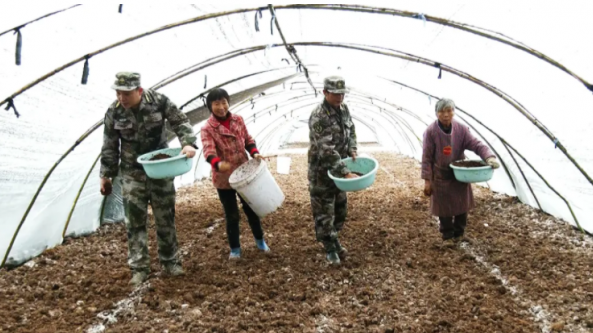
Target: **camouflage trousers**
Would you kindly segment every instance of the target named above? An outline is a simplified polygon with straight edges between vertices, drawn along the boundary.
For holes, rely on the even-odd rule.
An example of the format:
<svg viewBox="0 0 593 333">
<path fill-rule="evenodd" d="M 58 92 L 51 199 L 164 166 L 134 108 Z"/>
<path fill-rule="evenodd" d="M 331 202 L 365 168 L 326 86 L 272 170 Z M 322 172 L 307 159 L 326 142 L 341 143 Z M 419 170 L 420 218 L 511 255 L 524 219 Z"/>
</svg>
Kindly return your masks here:
<svg viewBox="0 0 593 333">
<path fill-rule="evenodd" d="M 161 263 L 180 263 L 178 252 L 178 244 L 175 223 L 175 191 L 173 179 L 151 179 L 146 177 L 142 182 L 135 177 L 123 176 L 122 193 L 125 215 L 125 221 L 128 237 L 128 264 L 133 271 L 150 271 L 150 259 L 148 249 L 148 203 L 150 202 L 155 220 L 159 258 Z"/>
<path fill-rule="evenodd" d="M 332 180 L 327 177 L 327 181 L 317 182 L 310 182 L 309 187 L 312 211 L 315 223 L 316 239 L 321 242 L 326 243 L 335 241 L 343 227 L 347 216 L 347 194 L 339 190 L 335 185 Z"/>
</svg>

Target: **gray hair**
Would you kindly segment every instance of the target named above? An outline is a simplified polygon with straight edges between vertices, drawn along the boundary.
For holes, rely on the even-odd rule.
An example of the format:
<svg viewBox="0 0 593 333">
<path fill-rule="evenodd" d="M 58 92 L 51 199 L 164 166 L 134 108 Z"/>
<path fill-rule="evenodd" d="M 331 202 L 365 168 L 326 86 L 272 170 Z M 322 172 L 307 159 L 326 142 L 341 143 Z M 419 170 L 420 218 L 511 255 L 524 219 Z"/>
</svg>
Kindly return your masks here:
<svg viewBox="0 0 593 333">
<path fill-rule="evenodd" d="M 453 100 L 445 98 L 443 98 L 437 102 L 435 109 L 435 113 L 437 113 L 442 110 L 446 108 L 451 107 L 454 111 L 455 107 L 455 104 Z"/>
</svg>

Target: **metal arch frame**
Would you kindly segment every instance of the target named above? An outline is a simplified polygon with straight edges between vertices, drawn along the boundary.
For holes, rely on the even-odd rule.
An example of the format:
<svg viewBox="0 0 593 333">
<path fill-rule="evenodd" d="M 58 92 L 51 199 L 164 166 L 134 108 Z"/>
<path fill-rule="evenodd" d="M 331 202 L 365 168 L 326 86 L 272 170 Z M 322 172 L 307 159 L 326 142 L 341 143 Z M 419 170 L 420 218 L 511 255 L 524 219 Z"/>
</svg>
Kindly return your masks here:
<svg viewBox="0 0 593 333">
<path fill-rule="evenodd" d="M 566 68 L 545 55 L 511 39 L 507 40 L 490 34 L 487 30 L 479 31 L 471 26 L 418 13 L 408 12 L 385 8 L 341 5 L 288 5 L 275 7 L 278 9 L 324 9 L 354 11 L 381 14 L 386 14 L 405 17 L 422 18 L 432 22 L 456 28 L 512 46 L 538 57 L 568 73 L 585 85 L 589 90 L 593 91 L 593 86 Z M 392 52 L 399 52 L 400 54 L 390 54 L 393 56 L 412 61 L 418 62 L 444 70 L 476 83 L 496 94 L 513 106 L 539 128 L 571 161 L 593 186 L 593 180 L 568 152 L 555 136 L 526 109 L 519 103 L 507 94 L 483 81 L 474 78 L 470 75 L 433 61 L 387 48 L 373 47 L 379 49 L 388 50 Z M 164 26 L 129 38 L 88 54 L 65 65 L 45 75 L 4 100 L 0 106 L 11 101 L 15 97 L 35 85 L 61 71 L 91 57 L 116 47 L 153 34 L 181 26 L 223 16 L 241 13 L 265 10 L 265 7 L 259 7 L 209 14 Z M 383 52 L 375 50 L 363 49 L 355 44 L 316 43 L 320 45 L 348 48 L 388 55 Z M 290 49 L 294 50 L 294 45 L 313 45 L 309 43 L 292 43 Z M 291 55 L 297 52 L 290 52 L 289 47 L 283 37 L 284 44 Z M 268 9 L 274 14 L 274 7 L 269 4 Z M 507 37 L 501 34 L 495 33 L 501 36 Z"/>
<path fill-rule="evenodd" d="M 518 49 L 538 58 L 554 66 L 570 75 L 584 85 L 588 90 L 593 91 L 593 85 L 582 78 L 558 62 L 540 52 L 501 33 L 467 24 L 456 22 L 441 18 L 420 13 L 399 10 L 395 9 L 356 5 L 318 5 L 299 4 L 295 5 L 286 5 L 271 7 L 275 10 L 282 9 L 315 9 L 341 11 L 348 11 L 395 16 L 418 19 L 421 18 L 427 21 L 457 29 L 499 42 Z M 247 8 L 209 14 L 178 22 L 163 26 L 123 40 L 87 54 L 68 63 L 39 78 L 7 98 L 2 102 L 0 102 L 0 106 L 27 90 L 59 72 L 89 58 L 124 44 L 149 36 L 153 34 L 185 25 L 229 15 L 251 12 L 260 12 L 268 7 L 258 7 L 256 8 Z M 14 28 L 8 31 L 13 31 Z"/>
<path fill-rule="evenodd" d="M 543 133 L 550 138 L 589 181 L 593 185 L 593 181 L 589 176 L 571 156 L 566 149 L 550 131 L 534 117 L 519 103 L 511 97 L 498 89 L 472 77 L 467 74 L 436 62 L 411 55 L 402 53 L 403 54 L 390 54 L 392 56 L 411 61 L 415 60 L 426 65 L 431 65 L 452 73 L 480 85 L 501 97 L 534 123 Z M 241 9 L 233 11 L 211 14 L 165 26 L 127 39 L 94 52 L 90 53 L 59 68 L 41 77 L 32 83 L 26 86 L 16 93 L 5 99 L 0 105 L 8 103 L 15 97 L 39 83 L 61 71 L 83 60 L 87 60 L 91 57 L 121 45 L 158 32 L 174 28 L 179 26 L 217 17 L 257 10 L 258 9 Z M 484 33 L 479 33 L 466 27 L 462 28 L 463 25 L 455 26 L 450 22 L 446 24 L 439 22 L 431 17 L 430 20 L 439 23 L 475 33 L 521 49 L 529 53 L 536 54 L 522 46 L 490 36 Z M 369 49 L 364 49 L 359 46 L 353 44 L 347 45 L 328 43 L 321 43 L 327 46 L 348 48 L 386 55 L 390 55 L 380 51 Z M 585 84 L 588 89 L 593 90 L 591 85 L 565 68 L 545 57 L 541 53 L 536 55 L 573 76 Z M 565 200 L 570 209 L 577 224 L 579 224 L 568 202 L 559 193 L 554 190 L 559 196 Z M 12 242 L 0 267 L 4 265 L 15 238 L 13 238 Z M 322 45 L 319 43 L 297 43 L 290 45 L 312 45 Z M 44 180 L 45 181 L 49 176 L 53 170 L 65 156 L 65 154 L 54 166 Z M 319 7 L 310 9 L 323 9 L 344 10 L 344 7 L 334 8 L 322 8 Z M 356 9 L 349 9 L 347 10 L 364 11 L 360 6 Z M 401 52 L 385 48 L 375 47 L 393 52 Z M 282 6 L 276 8 L 283 8 L 288 9 L 292 6 Z M 274 7 L 270 5 L 269 8 L 272 13 L 274 12 Z M 22 225 L 23 220 L 17 229 L 17 233 Z M 283 41 L 288 50 L 289 48 L 285 40 Z M 32 202 L 27 211 L 28 212 L 34 202 Z M 34 198 L 35 200 L 40 191 L 38 191 Z M 399 16 L 411 16 L 409 14 Z M 301 6 L 298 9 L 306 8 Z M 78 140 L 73 148 L 78 144 Z"/>
<path fill-rule="evenodd" d="M 285 107 L 292 104 L 297 102 L 294 100 L 300 99 L 306 97 L 310 98 L 300 101 L 306 101 L 313 98 L 310 97 L 314 95 L 311 93 L 306 93 L 291 98 L 285 101 L 286 102 L 290 102 L 286 105 L 282 105 L 281 107 Z M 274 108 L 284 102 L 280 103 L 271 105 L 265 108 L 254 113 L 256 115 L 262 114 L 266 112 L 271 113 L 270 109 Z M 421 141 L 415 134 L 405 119 L 399 118 L 399 121 L 403 122 L 411 133 L 421 142 Z M 382 108 L 379 110 L 384 110 L 388 116 L 393 117 L 399 117 L 394 111 Z M 287 91 L 282 91 L 275 93 L 277 94 L 294 92 L 300 90 L 309 90 L 309 88 L 303 88 L 299 89 L 291 89 Z M 377 106 L 366 101 L 357 103 L 361 103 L 367 107 Z M 409 140 L 409 135 L 400 133 L 400 134 L 404 140 Z M 403 108 L 398 106 L 394 106 L 398 111 L 402 111 Z M 395 124 L 401 128 L 401 126 L 398 121 L 394 119 Z M 372 109 L 365 109 L 375 113 L 378 111 Z M 245 109 L 248 105 L 237 111 L 237 113 Z M 397 141 L 392 136 L 392 139 L 397 146 Z M 307 105 L 314 105 L 320 102 L 316 102 Z M 415 118 L 425 124 L 420 118 Z M 364 95 L 359 93 L 359 96 L 367 97 Z M 264 98 L 269 95 L 265 95 L 260 98 Z M 412 151 L 416 150 L 414 149 L 412 144 Z M 372 98 L 368 97 L 367 98 L 372 100 Z M 387 131 L 390 136 L 392 135 Z M 388 122 L 390 120 L 387 118 Z M 411 141 L 408 142 L 411 144 Z M 403 131 L 403 127 L 401 130 Z"/>
<path fill-rule="evenodd" d="M 565 155 L 589 182 L 593 186 L 593 180 L 588 174 L 568 152 L 566 148 L 560 142 L 550 130 L 549 130 L 540 122 L 523 106 L 516 100 L 499 89 L 466 73 L 434 61 L 407 53 L 383 47 L 354 44 L 346 44 L 322 42 L 300 42 L 291 44 L 293 46 L 297 45 L 304 46 L 317 46 L 336 47 L 368 52 L 417 62 L 425 65 L 439 68 L 440 70 L 444 70 L 483 87 L 503 99 L 529 120 L 549 138 Z M 125 43 L 160 31 L 210 18 L 226 15 L 237 12 L 244 12 L 250 10 L 239 10 L 226 13 L 228 14 L 220 13 L 212 14 L 157 29 L 138 36 L 132 37 L 126 40 L 95 52 L 97 54 Z M 51 73 L 43 77 L 9 97 L 4 101 L 0 103 L 0 106 L 12 100 L 17 95 L 67 67 L 74 64 L 69 62 L 64 68 L 58 69 Z M 80 59 L 87 59 L 91 56 L 90 54 Z M 236 56 L 241 55 L 239 52 Z M 307 78 L 310 80 L 306 72 Z M 223 59 L 220 62 L 228 59 Z"/>
<path fill-rule="evenodd" d="M 13 28 L 0 33 L 0 37 L 11 32 L 19 30 L 25 27 L 30 24 L 46 18 L 60 13 L 74 8 L 82 5 L 80 4 L 76 4 L 76 5 L 49 13 L 33 20 L 32 20 L 20 25 Z"/>
<path fill-rule="evenodd" d="M 288 120 L 287 115 L 289 114 L 293 114 L 293 112 L 302 110 L 303 108 L 311 106 L 316 105 L 320 102 L 314 102 L 312 103 L 311 103 L 299 106 L 288 111 L 286 111 L 280 114 L 276 120 L 281 119 L 279 118 L 285 117 L 287 122 Z M 246 118 L 245 119 L 245 123 L 248 124 L 255 121 L 253 115 Z M 393 141 L 397 146 L 397 141 L 392 137 Z M 378 123 L 379 125 L 385 129 L 382 125 L 382 124 Z M 286 107 L 290 105 L 289 103 L 288 105 L 282 107 Z M 390 136 L 392 135 L 387 131 Z"/>
</svg>

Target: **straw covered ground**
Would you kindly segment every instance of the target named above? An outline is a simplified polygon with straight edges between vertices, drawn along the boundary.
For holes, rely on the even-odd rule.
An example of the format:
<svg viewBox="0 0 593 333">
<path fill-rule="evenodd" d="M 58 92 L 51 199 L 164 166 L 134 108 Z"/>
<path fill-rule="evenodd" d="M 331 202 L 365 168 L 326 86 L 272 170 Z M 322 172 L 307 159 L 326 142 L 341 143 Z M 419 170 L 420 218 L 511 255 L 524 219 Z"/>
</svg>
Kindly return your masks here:
<svg viewBox="0 0 593 333">
<path fill-rule="evenodd" d="M 130 275 L 126 263 L 126 234 L 122 225 L 105 225 L 92 236 L 69 240 L 17 269 L 0 273 L 0 332 L 393 332 L 593 332 L 593 279 L 593 243 L 562 222 L 517 202 L 512 198 L 475 188 L 477 207 L 470 215 L 468 232 L 471 242 L 452 248 L 442 247 L 435 220 L 428 212 L 428 200 L 423 197 L 418 162 L 391 154 L 374 154 L 382 166 L 372 189 L 349 195 L 349 220 L 340 238 L 350 254 L 339 269 L 326 265 L 320 244 L 315 242 L 307 188 L 305 156 L 293 156 L 291 175 L 274 175 L 287 197 L 283 207 L 263 220 L 272 254 L 264 255 L 257 251 L 244 218 L 242 224 L 243 259 L 237 263 L 229 262 L 222 210 L 215 191 L 207 181 L 178 191 L 177 226 L 187 276 L 175 278 L 161 276 L 157 261 L 153 226 L 151 232 L 152 275 L 148 283 L 134 291 L 127 285 Z"/>
</svg>

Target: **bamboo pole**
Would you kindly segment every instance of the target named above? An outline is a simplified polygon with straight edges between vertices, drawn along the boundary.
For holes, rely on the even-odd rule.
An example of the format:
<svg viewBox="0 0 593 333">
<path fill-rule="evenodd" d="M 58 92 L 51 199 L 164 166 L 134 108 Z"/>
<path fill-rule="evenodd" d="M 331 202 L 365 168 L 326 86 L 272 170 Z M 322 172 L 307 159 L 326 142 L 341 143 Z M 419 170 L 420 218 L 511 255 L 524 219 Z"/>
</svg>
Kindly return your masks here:
<svg viewBox="0 0 593 333">
<path fill-rule="evenodd" d="M 247 78 L 266 73 L 274 71 L 283 70 L 288 68 L 292 68 L 292 66 L 287 66 L 283 67 L 271 69 L 270 69 L 253 73 L 245 75 L 239 77 L 220 84 L 207 90 L 192 98 L 188 101 L 179 107 L 182 109 L 196 100 L 202 97 L 209 92 L 217 88 L 223 87 L 224 86 L 244 79 Z"/>
<path fill-rule="evenodd" d="M 268 7 L 273 17 L 273 20 L 281 38 L 286 49 L 289 54 L 292 58 L 297 64 L 298 66 L 304 70 L 305 76 L 311 86 L 315 90 L 315 94 L 317 97 L 317 92 L 309 76 L 309 71 L 307 67 L 303 63 L 299 57 L 293 45 L 289 45 L 286 40 L 281 28 L 278 18 L 273 5 L 269 3 Z"/>
<path fill-rule="evenodd" d="M 358 5 L 340 4 L 307 4 L 299 5 L 281 6 L 277 6 L 276 9 L 315 9 L 328 10 L 357 12 L 395 16 L 417 19 L 424 17 L 427 21 L 457 29 L 507 45 L 527 53 L 538 58 L 563 71 L 582 83 L 589 91 L 593 91 L 593 85 L 557 61 L 540 52 L 501 33 L 491 30 L 478 27 L 471 25 L 429 15 L 424 15 L 420 13 L 405 11 L 394 9 Z"/>
<path fill-rule="evenodd" d="M 543 60 L 567 73 L 582 83 L 588 90 L 593 91 L 593 85 L 582 78 L 558 62 L 538 51 L 514 40 L 500 33 L 462 23 L 460 23 L 437 17 L 428 15 L 422 15 L 427 21 L 451 27 L 511 46 Z M 156 33 L 189 24 L 229 15 L 263 10 L 265 8 L 248 8 L 205 15 L 167 25 L 126 39 L 83 56 L 68 63 L 41 77 L 18 91 L 0 103 L 0 106 L 4 105 L 10 98 L 14 98 L 39 83 L 73 65 L 84 60 L 86 56 L 91 57 L 116 47 Z M 394 9 L 354 5 L 299 5 L 292 5 L 272 7 L 274 11 L 277 9 L 314 9 L 344 11 L 350 11 L 374 14 L 378 14 L 411 18 L 418 18 L 422 14 Z M 3 33 L 7 33 L 19 27 L 17 27 Z M 276 19 L 277 27 L 279 26 Z"/>
<path fill-rule="evenodd" d="M 441 69 L 473 82 L 485 88 L 506 101 L 527 118 L 547 136 L 565 155 L 589 182 L 593 185 L 593 180 L 587 173 L 569 153 L 566 149 L 552 133 L 527 110 L 518 102 L 505 93 L 494 87 L 463 72 L 457 70 L 445 65 L 439 64 Z M 425 65 L 434 67 L 437 63 L 433 61 L 395 50 L 383 48 L 378 49 L 389 50 L 390 53 L 374 49 L 370 46 L 351 44 L 341 44 L 318 42 L 301 42 L 292 44 L 294 45 L 335 47 L 351 49 L 373 53 L 400 58 L 405 60 L 414 61 Z M 4 103 L 3 101 L 0 105 Z"/>
<path fill-rule="evenodd" d="M 185 69 L 174 74 L 160 81 L 156 84 L 151 87 L 151 89 L 157 90 L 176 81 L 194 73 L 207 67 L 244 55 L 265 49 L 267 46 L 258 46 L 254 47 L 245 49 L 231 51 L 223 55 L 219 55 L 208 59 Z M 277 47 L 282 45 L 273 44 L 271 47 Z M 212 62 L 211 65 L 207 63 Z"/>
<path fill-rule="evenodd" d="M 402 127 L 402 125 L 386 116 L 388 122 L 392 127 L 396 129 L 399 135 L 404 141 L 404 142 L 408 144 L 413 152 L 415 151 L 413 144 L 409 137 L 405 132 Z M 367 105 L 360 102 L 354 102 L 353 104 L 357 105 L 357 108 L 373 113 L 375 116 L 381 113 L 371 108 Z M 395 138 L 391 135 L 391 131 L 385 129 L 379 121 L 379 125 L 388 133 L 394 143 L 396 142 Z M 388 115 L 387 110 L 386 113 Z M 401 148 L 400 151 L 401 154 Z"/>
<path fill-rule="evenodd" d="M 95 167 L 101 156 L 101 154 L 99 154 L 92 165 L 85 177 L 80 188 L 74 201 L 72 207 L 70 211 L 67 219 L 65 223 L 65 226 L 62 233 L 62 238 L 65 238 L 66 233 L 73 214 L 78 201 L 83 190 L 87 182 L 90 175 Z"/>
<path fill-rule="evenodd" d="M 170 24 L 126 39 L 85 55 L 66 64 L 43 76 L 17 91 L 0 103 L 0 106 L 4 105 L 10 98 L 14 98 L 27 90 L 59 72 L 93 56 L 119 46 L 153 34 L 189 24 L 229 15 L 263 10 L 265 8 L 250 8 L 210 14 L 201 16 L 191 19 Z M 426 20 L 435 23 L 455 28 L 506 44 L 528 53 L 545 61 L 567 73 L 585 85 L 586 88 L 593 92 L 593 85 L 574 73 L 558 62 L 538 51 L 514 40 L 506 40 L 491 34 L 492 31 L 432 16 L 422 15 Z M 393 9 L 353 5 L 295 5 L 279 6 L 273 7 L 271 4 L 268 8 L 275 11 L 275 9 L 311 9 L 334 10 L 362 12 L 375 14 L 379 14 L 412 18 L 420 18 L 420 13 L 409 12 Z M 276 24 L 279 29 L 279 25 L 276 18 Z M 502 34 L 496 33 L 501 36 L 508 38 Z M 8 31 L 13 31 L 14 28 Z M 475 30 L 479 29 L 483 31 Z"/>
<path fill-rule="evenodd" d="M 536 201 L 539 209 L 543 211 L 542 207 L 531 185 L 521 167 L 519 167 L 519 170 L 530 191 L 532 195 Z M 503 144 L 509 154 L 515 163 L 515 164 L 519 166 L 519 164 L 516 159 L 512 152 L 510 150 L 507 145 Z"/>
<path fill-rule="evenodd" d="M 309 106 L 317 105 L 320 102 L 315 102 L 304 105 L 298 107 L 289 111 L 283 113 L 282 112 L 278 118 L 279 119 L 283 116 L 285 116 L 293 112 Z M 263 110 L 255 112 L 252 116 L 246 118 L 246 124 L 253 122 L 257 117 L 253 117 L 257 114 L 265 113 L 266 109 Z M 377 123 L 384 128 L 388 134 L 392 139 L 400 151 L 401 153 L 401 150 L 397 144 L 397 141 L 393 137 L 390 131 L 387 131 L 381 123 Z M 287 105 L 289 105 L 294 103 L 296 102 L 292 102 Z M 308 95 L 303 95 L 299 97 L 307 96 Z M 373 110 L 372 112 L 378 112 Z M 312 94 L 307 94 L 310 95 Z"/>
<path fill-rule="evenodd" d="M 351 91 L 347 94 L 349 97 L 353 96 L 357 96 L 371 100 L 378 101 L 394 108 L 405 113 L 421 122 L 427 126 L 429 125 L 427 123 L 415 113 L 399 105 L 385 101 L 387 100 L 382 100 L 379 96 L 360 91 L 354 88 L 349 88 Z M 318 89 L 323 89 L 323 83 L 318 82 L 314 81 L 315 85 L 316 83 L 322 86 Z M 305 90 L 309 88 L 302 88 L 292 89 L 290 90 Z M 304 83 L 296 81 L 298 82 L 293 82 L 293 84 Z"/>
<path fill-rule="evenodd" d="M 101 207 L 99 221 L 101 226 L 103 224 L 103 220 L 104 212 L 106 204 L 107 198 L 105 195 L 102 200 L 102 202 Z"/>
<path fill-rule="evenodd" d="M 54 75 L 87 59 L 117 47 L 134 41 L 154 34 L 160 32 L 172 29 L 178 27 L 202 21 L 230 15 L 256 11 L 264 8 L 249 8 L 247 9 L 241 9 L 230 11 L 209 14 L 182 21 L 151 30 L 141 34 L 134 36 L 128 38 L 95 51 L 82 56 L 67 63 L 42 76 L 36 80 L 17 91 L 0 103 L 0 106 L 4 105 L 10 98 L 14 99 L 14 98 Z"/>
<path fill-rule="evenodd" d="M 503 144 L 507 145 L 513 151 L 526 163 L 551 190 L 559 197 L 564 201 L 570 211 L 570 212 L 578 227 L 583 234 L 585 234 L 585 232 L 581 226 L 570 204 L 556 189 L 552 187 L 544 177 L 531 165 L 527 159 L 512 146 L 507 142 L 503 140 L 502 139 Z"/>
<path fill-rule="evenodd" d="M 0 36 L 4 35 L 11 32 L 21 29 L 30 24 L 54 15 L 68 10 L 82 5 L 78 4 L 70 7 L 47 14 L 40 17 L 31 21 L 29 21 L 25 23 L 13 28 L 0 33 Z"/>
<path fill-rule="evenodd" d="M 397 120 L 403 122 L 410 132 L 414 133 L 414 135 L 420 142 L 422 141 L 414 132 L 410 125 L 400 116 L 393 113 L 395 118 L 397 116 Z M 383 110 L 392 113 L 390 112 L 395 112 L 393 111 L 374 104 L 372 104 L 381 110 Z M 361 97 L 357 97 L 357 99 L 353 99 L 353 95 L 348 97 L 353 100 L 353 103 L 357 103 L 362 99 Z M 366 97 L 372 101 L 374 99 Z M 421 121 L 421 122 L 425 124 L 425 122 Z M 403 110 L 399 110 L 397 111 L 401 111 Z M 425 125 L 428 126 L 428 124 Z M 416 119 L 418 118 L 413 118 Z"/>
<path fill-rule="evenodd" d="M 38 197 L 42 189 L 49 178 L 53 172 L 62 161 L 83 141 L 95 130 L 102 125 L 102 120 L 94 125 L 77 140 L 59 159 L 52 167 L 43 179 L 31 201 L 20 222 L 12 237 L 3 259 L 0 265 L 0 268 L 4 267 L 17 236 L 20 230 Z"/>
</svg>

